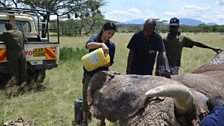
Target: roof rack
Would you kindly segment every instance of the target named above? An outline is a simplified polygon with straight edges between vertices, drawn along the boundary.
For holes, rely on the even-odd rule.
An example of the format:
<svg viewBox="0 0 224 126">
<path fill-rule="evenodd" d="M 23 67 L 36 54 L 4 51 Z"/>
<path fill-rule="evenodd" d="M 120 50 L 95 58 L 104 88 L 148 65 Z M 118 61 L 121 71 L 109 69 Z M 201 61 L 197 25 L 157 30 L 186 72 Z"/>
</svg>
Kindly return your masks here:
<svg viewBox="0 0 224 126">
<path fill-rule="evenodd" d="M 38 9 L 34 9 L 20 8 L 16 8 L 4 7 L 0 7 L 0 12 L 9 13 L 14 13 L 23 14 L 38 15 L 49 15 L 53 14 L 54 15 L 58 15 L 56 11 L 48 11 L 39 9 L 38 11 Z"/>
</svg>

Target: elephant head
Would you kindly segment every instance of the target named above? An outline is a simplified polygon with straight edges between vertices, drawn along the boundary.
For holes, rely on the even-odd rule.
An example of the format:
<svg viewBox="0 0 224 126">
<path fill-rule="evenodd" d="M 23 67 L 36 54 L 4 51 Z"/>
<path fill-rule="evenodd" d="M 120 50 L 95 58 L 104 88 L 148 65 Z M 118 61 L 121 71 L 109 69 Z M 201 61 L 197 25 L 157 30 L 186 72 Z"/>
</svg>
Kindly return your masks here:
<svg viewBox="0 0 224 126">
<path fill-rule="evenodd" d="M 220 88 L 214 88 L 209 86 L 212 82 L 215 86 L 217 81 L 209 81 L 202 85 L 198 84 L 194 89 L 194 85 L 189 86 L 177 81 L 161 77 L 147 75 L 143 76 L 139 75 L 113 75 L 113 78 L 110 77 L 112 73 L 103 71 L 94 75 L 92 80 L 90 81 L 90 85 L 88 89 L 88 96 L 90 100 L 90 112 L 98 118 L 105 118 L 113 122 L 119 119 L 120 125 L 133 125 L 137 126 L 144 125 L 159 125 L 157 126 L 166 125 L 177 125 L 185 126 L 194 125 L 193 122 L 198 122 L 200 114 L 203 114 L 208 112 L 205 102 L 210 96 L 223 95 L 224 93 Z M 96 89 L 94 85 L 100 81 L 102 75 L 107 76 L 103 78 L 111 78 L 109 79 L 101 79 L 104 80 L 109 80 L 107 81 L 102 81 L 97 88 Z M 210 87 L 210 92 L 203 91 L 206 87 Z M 200 86 L 205 88 L 200 88 Z"/>
</svg>

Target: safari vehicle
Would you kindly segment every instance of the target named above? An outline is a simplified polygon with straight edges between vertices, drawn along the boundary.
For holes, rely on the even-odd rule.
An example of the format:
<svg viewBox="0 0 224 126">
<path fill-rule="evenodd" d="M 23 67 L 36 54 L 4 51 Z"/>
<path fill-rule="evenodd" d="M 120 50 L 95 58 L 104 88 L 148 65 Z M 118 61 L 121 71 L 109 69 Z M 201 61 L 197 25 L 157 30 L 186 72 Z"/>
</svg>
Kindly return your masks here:
<svg viewBox="0 0 224 126">
<path fill-rule="evenodd" d="M 26 56 L 28 72 L 28 78 L 36 81 L 43 81 L 45 77 L 46 70 L 58 67 L 59 53 L 59 22 L 58 13 L 54 12 L 39 10 L 19 8 L 0 8 L 0 34 L 5 31 L 5 27 L 4 27 L 6 22 L 10 22 L 19 30 L 23 33 L 26 39 L 26 42 L 24 46 Z M 4 43 L 0 41 L 0 75 L 5 77 L 9 73 L 9 69 L 7 63 L 7 51 Z"/>
</svg>

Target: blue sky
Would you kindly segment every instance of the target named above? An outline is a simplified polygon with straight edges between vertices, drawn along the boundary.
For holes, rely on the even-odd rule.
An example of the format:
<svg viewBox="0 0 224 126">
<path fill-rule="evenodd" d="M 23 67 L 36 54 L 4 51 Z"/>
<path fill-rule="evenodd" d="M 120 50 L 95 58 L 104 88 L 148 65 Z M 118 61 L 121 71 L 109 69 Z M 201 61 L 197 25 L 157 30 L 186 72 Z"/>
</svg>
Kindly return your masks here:
<svg viewBox="0 0 224 126">
<path fill-rule="evenodd" d="M 105 16 L 106 20 L 107 19 L 123 22 L 135 19 L 139 19 L 158 18 L 161 20 L 168 20 L 173 17 L 184 18 L 188 18 L 197 19 L 202 21 L 206 23 L 211 23 L 209 22 L 220 24 L 224 24 L 224 0 L 105 0 L 106 4 L 106 5 L 101 8 L 102 11 Z"/>
</svg>

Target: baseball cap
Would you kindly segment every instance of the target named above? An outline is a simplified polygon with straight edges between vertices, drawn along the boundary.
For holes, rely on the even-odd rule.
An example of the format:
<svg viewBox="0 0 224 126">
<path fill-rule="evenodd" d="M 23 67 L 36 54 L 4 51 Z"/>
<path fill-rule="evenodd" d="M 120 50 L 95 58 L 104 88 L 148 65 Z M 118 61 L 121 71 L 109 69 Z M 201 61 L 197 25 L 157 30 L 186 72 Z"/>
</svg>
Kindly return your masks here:
<svg viewBox="0 0 224 126">
<path fill-rule="evenodd" d="M 171 18 L 170 21 L 169 25 L 172 26 L 178 26 L 179 24 L 179 19 L 175 17 L 173 18 Z"/>
</svg>

